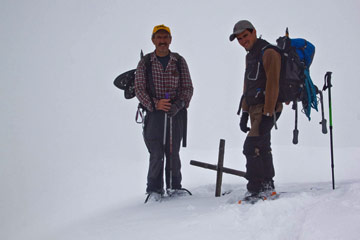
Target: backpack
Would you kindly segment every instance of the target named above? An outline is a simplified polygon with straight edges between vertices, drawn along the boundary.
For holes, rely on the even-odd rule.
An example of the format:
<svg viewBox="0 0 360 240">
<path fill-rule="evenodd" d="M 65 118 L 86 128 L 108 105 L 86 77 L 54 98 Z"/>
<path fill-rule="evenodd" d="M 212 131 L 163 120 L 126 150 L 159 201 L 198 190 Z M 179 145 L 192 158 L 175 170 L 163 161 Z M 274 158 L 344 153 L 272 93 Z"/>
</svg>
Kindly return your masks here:
<svg viewBox="0 0 360 240">
<path fill-rule="evenodd" d="M 309 69 L 314 57 L 315 51 L 315 46 L 307 40 L 300 38 L 293 39 L 289 38 L 288 28 L 286 28 L 285 36 L 277 38 L 277 47 L 281 56 L 282 62 L 280 77 L 279 102 L 288 102 L 293 101 L 292 109 L 295 110 L 295 127 L 293 131 L 293 144 L 298 144 L 298 136 L 299 132 L 297 127 L 298 117 L 298 109 L 297 102 L 301 102 L 303 107 L 303 111 L 309 121 L 311 120 L 310 115 L 312 108 L 318 111 L 318 100 L 317 95 L 318 93 L 321 106 L 322 119 L 320 123 L 322 126 L 322 133 L 327 134 L 326 123 L 326 119 L 324 118 L 323 97 L 322 92 L 314 85 L 310 75 L 310 71 Z"/>
<path fill-rule="evenodd" d="M 279 91 L 278 102 L 302 102 L 304 112 L 308 119 L 310 120 L 311 107 L 317 111 L 317 99 L 316 95 L 318 91 L 317 87 L 314 85 L 310 76 L 309 69 L 314 57 L 315 51 L 315 46 L 307 40 L 300 38 L 290 39 L 287 28 L 285 36 L 277 38 L 277 46 L 271 45 L 266 46 L 262 51 L 264 51 L 269 48 L 275 49 L 281 56 L 281 67 L 279 85 Z"/>
<path fill-rule="evenodd" d="M 326 124 L 326 119 L 324 118 L 323 99 L 322 92 L 314 85 L 310 75 L 309 69 L 314 57 L 315 51 L 315 46 L 307 40 L 300 38 L 293 39 L 289 38 L 288 28 L 286 28 L 285 36 L 276 39 L 277 45 L 273 45 L 269 44 L 262 49 L 262 55 L 266 49 L 270 48 L 276 50 L 281 56 L 281 66 L 279 84 L 279 92 L 278 101 L 288 103 L 292 101 L 293 103 L 292 109 L 295 110 L 295 127 L 293 131 L 293 143 L 298 144 L 298 136 L 299 132 L 297 127 L 298 117 L 298 108 L 297 103 L 301 102 L 303 107 L 303 111 L 307 118 L 311 121 L 310 114 L 312 108 L 318 111 L 318 103 L 317 94 L 319 94 L 320 103 L 321 105 L 322 119 L 320 123 L 322 126 L 322 131 L 325 135 L 327 133 Z M 241 97 L 238 113 L 238 116 L 240 113 L 242 102 L 244 96 Z M 276 122 L 275 120 L 275 129 L 277 129 Z"/>
</svg>

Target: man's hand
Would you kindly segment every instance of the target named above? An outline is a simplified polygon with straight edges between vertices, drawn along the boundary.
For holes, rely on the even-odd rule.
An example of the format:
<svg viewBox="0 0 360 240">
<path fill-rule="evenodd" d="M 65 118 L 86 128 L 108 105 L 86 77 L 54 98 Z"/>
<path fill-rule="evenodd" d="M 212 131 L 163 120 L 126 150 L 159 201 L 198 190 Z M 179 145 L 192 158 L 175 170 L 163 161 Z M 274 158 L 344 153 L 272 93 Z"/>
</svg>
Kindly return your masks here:
<svg viewBox="0 0 360 240">
<path fill-rule="evenodd" d="M 273 116 L 270 116 L 262 115 L 261 121 L 259 125 L 259 133 L 260 135 L 264 135 L 266 133 L 270 132 L 271 128 L 272 128 L 274 123 L 274 119 Z"/>
<path fill-rule="evenodd" d="M 161 110 L 167 112 L 170 110 L 172 104 L 170 103 L 170 99 L 160 99 L 157 104 L 156 107 L 157 110 Z"/>
<path fill-rule="evenodd" d="M 276 112 L 275 115 L 271 116 L 262 115 L 262 117 L 261 121 L 259 125 L 259 134 L 262 135 L 263 135 L 270 132 L 275 123 L 275 119 L 273 118 L 276 118 L 276 120 L 280 117 L 281 113 L 282 112 Z"/>
<path fill-rule="evenodd" d="M 176 100 L 171 106 L 169 111 L 168 112 L 168 116 L 171 117 L 175 116 L 185 105 L 184 101 L 180 100 Z"/>
<path fill-rule="evenodd" d="M 241 132 L 242 131 L 245 133 L 247 133 L 250 129 L 247 125 L 248 120 L 249 116 L 248 112 L 243 112 L 241 116 L 240 122 L 239 126 L 240 125 Z"/>
</svg>

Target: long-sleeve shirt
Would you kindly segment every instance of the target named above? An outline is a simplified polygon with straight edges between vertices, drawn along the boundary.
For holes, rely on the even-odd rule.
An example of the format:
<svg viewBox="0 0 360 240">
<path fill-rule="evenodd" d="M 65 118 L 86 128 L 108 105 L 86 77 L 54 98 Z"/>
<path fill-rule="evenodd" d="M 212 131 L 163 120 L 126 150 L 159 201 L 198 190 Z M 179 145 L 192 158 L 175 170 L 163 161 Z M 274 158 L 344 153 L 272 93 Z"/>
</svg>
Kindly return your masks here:
<svg viewBox="0 0 360 240">
<path fill-rule="evenodd" d="M 177 64 L 178 60 L 172 52 L 170 54 L 170 59 L 165 70 L 160 62 L 157 58 L 154 51 L 150 57 L 152 73 L 152 77 L 155 90 L 155 95 L 151 99 L 146 87 L 146 75 L 145 62 L 144 57 L 138 64 L 135 77 L 135 92 L 136 96 L 142 105 L 149 111 L 154 111 L 152 101 L 154 102 L 155 106 L 160 99 L 164 99 L 166 94 L 168 94 L 171 100 L 179 99 L 185 102 L 185 107 L 188 107 L 193 93 L 193 86 L 188 67 L 184 58 L 180 56 L 180 73 L 179 75 Z"/>
</svg>

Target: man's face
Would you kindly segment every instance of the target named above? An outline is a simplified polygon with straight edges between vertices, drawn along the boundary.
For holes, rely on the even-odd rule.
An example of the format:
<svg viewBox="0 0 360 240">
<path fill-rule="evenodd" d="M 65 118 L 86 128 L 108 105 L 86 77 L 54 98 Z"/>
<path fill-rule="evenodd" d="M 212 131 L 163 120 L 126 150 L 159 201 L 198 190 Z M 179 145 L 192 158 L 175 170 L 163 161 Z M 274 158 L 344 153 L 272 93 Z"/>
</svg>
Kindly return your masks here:
<svg viewBox="0 0 360 240">
<path fill-rule="evenodd" d="M 252 33 L 248 30 L 246 30 L 241 33 L 236 35 L 236 37 L 240 45 L 246 49 L 248 51 L 250 51 L 252 48 L 254 44 L 257 39 L 256 32 L 255 28 Z"/>
<path fill-rule="evenodd" d="M 169 51 L 169 47 L 171 43 L 171 37 L 169 33 L 163 30 L 161 30 L 157 32 L 152 39 L 152 41 L 156 48 L 156 52 L 159 54 L 163 55 L 163 54 L 167 55 Z"/>
</svg>

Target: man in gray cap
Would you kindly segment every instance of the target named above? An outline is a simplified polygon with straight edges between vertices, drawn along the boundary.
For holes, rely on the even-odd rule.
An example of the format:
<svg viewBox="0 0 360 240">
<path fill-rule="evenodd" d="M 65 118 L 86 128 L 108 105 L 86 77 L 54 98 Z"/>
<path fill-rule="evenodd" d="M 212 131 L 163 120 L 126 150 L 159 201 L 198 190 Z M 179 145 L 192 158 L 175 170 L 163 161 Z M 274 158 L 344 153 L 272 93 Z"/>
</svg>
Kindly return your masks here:
<svg viewBox="0 0 360 240">
<path fill-rule="evenodd" d="M 257 37 L 257 33 L 255 28 L 252 23 L 246 20 L 241 20 L 235 24 L 233 31 L 229 38 L 231 42 L 236 38 L 241 46 L 247 51 L 246 60 L 246 66 L 243 93 L 239 107 L 238 116 L 242 108 L 242 113 L 240 121 L 240 129 L 245 133 L 249 132 L 244 143 L 243 152 L 247 160 L 246 167 L 246 179 L 248 180 L 247 189 L 248 191 L 245 197 L 246 200 L 260 199 L 276 193 L 273 178 L 275 175 L 271 150 L 271 130 L 282 111 L 282 103 L 277 101 L 279 90 L 279 83 L 281 64 L 281 55 L 266 41 Z M 250 115 L 251 129 L 246 125 Z"/>
</svg>

